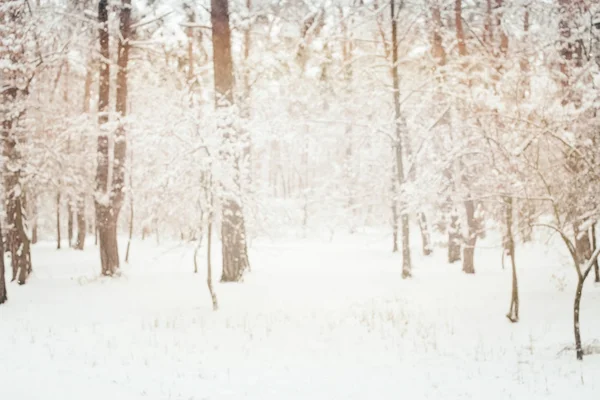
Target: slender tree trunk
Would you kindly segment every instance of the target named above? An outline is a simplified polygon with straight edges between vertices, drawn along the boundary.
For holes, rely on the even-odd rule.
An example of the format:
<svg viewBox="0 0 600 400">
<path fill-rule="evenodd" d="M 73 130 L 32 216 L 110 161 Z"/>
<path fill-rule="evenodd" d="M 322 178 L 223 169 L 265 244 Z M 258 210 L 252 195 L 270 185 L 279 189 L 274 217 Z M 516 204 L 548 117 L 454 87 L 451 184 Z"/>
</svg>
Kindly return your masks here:
<svg viewBox="0 0 600 400">
<path fill-rule="evenodd" d="M 393 96 L 395 123 L 396 155 L 396 169 L 400 195 L 403 195 L 402 191 L 405 178 L 403 155 L 403 135 L 401 129 L 401 118 L 402 118 L 400 106 L 400 89 L 398 71 L 398 49 L 397 26 L 395 0 L 390 0 L 390 10 L 392 34 L 392 66 L 391 70 L 393 85 Z M 410 250 L 409 221 L 408 212 L 402 204 L 400 213 L 401 225 L 402 251 L 403 260 L 402 269 L 402 276 L 404 279 L 410 277 L 412 267 Z"/>
<path fill-rule="evenodd" d="M 215 311 L 218 309 L 218 304 L 217 297 L 212 284 L 212 263 L 211 259 L 212 243 L 212 222 L 213 216 L 212 212 L 213 202 L 211 193 L 209 206 L 210 208 L 208 217 L 207 238 L 207 284 L 211 298 L 212 304 Z"/>
<path fill-rule="evenodd" d="M 67 209 L 68 213 L 67 222 L 68 243 L 69 247 L 72 247 L 73 233 L 73 221 L 74 223 L 73 214 L 73 210 L 70 204 L 67 204 Z"/>
<path fill-rule="evenodd" d="M 4 242 L 2 233 L 1 222 L 0 225 L 0 305 L 6 302 L 8 298 L 7 296 L 7 292 L 5 278 L 5 271 Z"/>
<path fill-rule="evenodd" d="M 85 205 L 86 201 L 84 192 L 79 192 L 77 198 L 76 205 L 77 211 L 77 236 L 75 245 L 75 249 L 80 250 L 84 250 L 87 224 L 86 221 Z M 93 81 L 91 56 L 87 67 L 84 88 L 83 111 L 87 115 L 90 111 L 91 90 Z M 81 138 L 82 151 L 86 149 L 86 144 L 84 138 Z M 82 167 L 82 173 L 84 170 L 83 165 Z"/>
<path fill-rule="evenodd" d="M 465 246 L 463 250 L 463 271 L 466 273 L 471 274 L 475 273 L 474 260 L 474 252 L 477 239 L 477 231 L 475 213 L 475 206 L 472 199 L 468 199 L 464 202 L 466 211 L 467 221 L 468 235 L 465 241 Z"/>
<path fill-rule="evenodd" d="M 219 155 L 224 167 L 232 174 L 233 187 L 229 188 L 223 188 L 223 192 L 235 190 L 240 187 L 239 150 L 232 148 L 240 145 L 239 133 L 232 129 L 231 122 L 234 102 L 233 97 L 234 82 L 231 49 L 231 32 L 229 24 L 229 17 L 228 0 L 211 0 L 211 13 L 215 95 L 215 104 L 219 115 L 218 126 L 223 133 L 223 145 Z M 248 267 L 244 229 L 244 220 L 239 193 L 235 193 L 224 197 L 221 202 L 222 206 L 222 226 L 221 230 L 223 265 L 222 282 L 239 281 Z M 225 182 L 218 182 L 223 186 Z"/>
<path fill-rule="evenodd" d="M 131 195 L 130 200 L 130 210 L 129 229 L 129 233 L 127 246 L 126 250 L 125 261 L 127 264 L 129 261 L 129 256 L 130 252 L 131 244 L 134 228 L 134 205 L 133 198 Z"/>
<path fill-rule="evenodd" d="M 576 354 L 577 360 L 583 360 L 583 351 L 581 339 L 580 328 L 580 306 L 583 289 L 584 280 L 581 276 L 578 281 L 574 303 L 574 318 L 573 322 L 575 341 Z"/>
<path fill-rule="evenodd" d="M 85 210 L 85 206 L 83 196 L 80 196 L 77 201 L 77 214 L 76 218 L 77 222 L 77 236 L 75 245 L 75 249 L 80 250 L 84 249 L 86 234 L 86 225 Z"/>
<path fill-rule="evenodd" d="M 519 318 L 519 301 L 518 286 L 516 265 L 515 256 L 515 244 L 512 230 L 513 220 L 513 199 L 510 197 L 505 198 L 506 212 L 506 235 L 508 254 L 511 260 L 512 272 L 512 288 L 511 301 L 509 311 L 506 316 L 512 323 L 518 322 Z"/>
<path fill-rule="evenodd" d="M 129 201 L 130 209 L 129 230 L 129 234 L 128 241 L 125 258 L 125 262 L 128 263 L 129 261 L 129 257 L 131 244 L 134 228 L 134 209 L 133 186 L 133 181 L 132 172 L 130 168 L 129 177 Z M 130 155 L 130 163 L 133 163 L 133 153 L 131 150 Z"/>
<path fill-rule="evenodd" d="M 60 211 L 61 195 L 59 191 L 56 196 L 56 231 L 57 245 L 57 249 L 61 249 L 61 232 L 60 215 Z"/>
<path fill-rule="evenodd" d="M 393 198 L 391 207 L 392 211 L 392 229 L 393 249 L 393 253 L 394 253 L 398 252 L 399 248 L 398 247 L 398 220 L 397 209 L 396 198 L 395 189 L 394 191 Z M 393 179 L 396 180 L 395 176 Z"/>
<path fill-rule="evenodd" d="M 591 228 L 591 241 L 592 251 L 594 251 L 597 249 L 596 232 L 596 224 L 593 224 Z M 596 284 L 600 282 L 600 271 L 598 259 L 596 258 L 594 261 L 595 280 Z"/>
</svg>

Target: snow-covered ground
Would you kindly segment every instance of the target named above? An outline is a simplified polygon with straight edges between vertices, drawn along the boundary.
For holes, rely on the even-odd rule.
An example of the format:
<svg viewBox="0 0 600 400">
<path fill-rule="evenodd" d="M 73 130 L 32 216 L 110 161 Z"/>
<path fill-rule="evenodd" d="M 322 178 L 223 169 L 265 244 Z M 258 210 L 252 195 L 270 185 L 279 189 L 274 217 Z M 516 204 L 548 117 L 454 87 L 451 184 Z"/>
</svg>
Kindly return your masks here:
<svg viewBox="0 0 600 400">
<path fill-rule="evenodd" d="M 34 245 L 34 273 L 25 287 L 9 284 L 9 302 L 0 307 L 0 398 L 8 400 L 43 399 L 77 400 L 192 399 L 412 399 L 598 399 L 600 395 L 600 355 L 588 355 L 583 362 L 576 361 L 572 346 L 572 303 L 575 275 L 559 246 L 535 245 L 517 248 L 520 279 L 521 321 L 512 325 L 505 317 L 510 301 L 510 271 L 501 267 L 500 250 L 489 241 L 476 251 L 477 274 L 469 277 L 460 271 L 460 265 L 446 265 L 444 250 L 439 248 L 431 259 L 418 256 L 418 242 L 414 250 L 414 278 L 402 281 L 399 254 L 391 254 L 388 234 L 375 233 L 333 237 L 334 241 L 302 240 L 254 241 L 251 251 L 252 270 L 242 284 L 219 284 L 220 249 L 215 249 L 214 274 L 220 309 L 213 313 L 205 281 L 205 252 L 199 252 L 201 271 L 193 275 L 192 246 L 135 241 L 130 265 L 124 265 L 121 278 L 98 278 L 98 250 L 91 244 L 84 253 L 68 249 L 57 251 L 51 242 Z M 600 289 L 590 279 L 582 303 L 582 336 L 586 345 L 600 340 Z"/>
</svg>

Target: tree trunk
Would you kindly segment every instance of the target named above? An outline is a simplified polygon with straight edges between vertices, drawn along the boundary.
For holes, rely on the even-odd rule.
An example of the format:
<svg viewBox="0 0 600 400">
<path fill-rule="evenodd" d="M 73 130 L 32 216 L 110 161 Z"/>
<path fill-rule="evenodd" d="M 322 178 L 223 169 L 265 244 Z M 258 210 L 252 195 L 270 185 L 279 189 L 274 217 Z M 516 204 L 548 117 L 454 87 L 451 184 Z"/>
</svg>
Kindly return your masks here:
<svg viewBox="0 0 600 400">
<path fill-rule="evenodd" d="M 84 249 L 86 234 L 86 227 L 85 208 L 85 204 L 82 195 L 77 201 L 77 214 L 76 218 L 77 222 L 77 236 L 75 245 L 75 249 L 80 250 Z"/>
<path fill-rule="evenodd" d="M 31 244 L 36 244 L 38 241 L 38 226 L 37 219 L 38 218 L 34 219 L 32 230 L 32 235 Z"/>
<path fill-rule="evenodd" d="M 67 224 L 68 232 L 67 230 L 68 236 L 68 246 L 72 248 L 73 230 L 73 210 L 70 204 L 67 204 L 68 217 L 66 218 L 68 219 Z"/>
<path fill-rule="evenodd" d="M 207 284 L 211 298 L 213 310 L 217 311 L 218 307 L 217 297 L 212 284 L 212 264 L 211 260 L 212 242 L 212 206 L 213 208 L 212 193 L 209 205 L 210 209 L 208 217 L 207 238 Z"/>
<path fill-rule="evenodd" d="M 510 197 L 505 198 L 506 210 L 506 238 L 508 254 L 510 256 L 512 268 L 512 288 L 511 301 L 509 311 L 506 316 L 512 323 L 518 322 L 519 318 L 519 301 L 518 286 L 516 266 L 515 255 L 515 244 L 512 230 L 513 218 L 513 199 Z"/>
<path fill-rule="evenodd" d="M 450 222 L 448 230 L 448 263 L 454 263 L 461 260 L 461 247 L 462 239 L 460 231 L 461 229 L 459 221 L 459 217 L 456 210 L 454 208 L 450 215 Z"/>
<path fill-rule="evenodd" d="M 103 275 L 113 275 L 119 266 L 116 232 L 116 223 L 111 206 L 112 201 L 109 189 L 109 141 L 107 133 L 103 131 L 105 125 L 108 121 L 108 111 L 110 91 L 110 62 L 108 20 L 108 0 L 99 0 L 98 13 L 100 52 L 98 116 L 100 131 L 97 142 L 96 200 L 95 198 L 97 239 L 100 251 L 101 271 Z"/>
<path fill-rule="evenodd" d="M 129 261 L 129 257 L 133 233 L 134 223 L 134 208 L 133 197 L 131 197 L 130 202 L 130 210 L 129 229 L 129 233 L 127 246 L 126 250 L 125 261 L 127 264 Z"/>
<path fill-rule="evenodd" d="M 5 272 L 4 247 L 2 231 L 1 224 L 0 225 L 0 305 L 7 301 L 8 297 L 7 296 L 7 292 L 5 278 Z"/>
<path fill-rule="evenodd" d="M 431 241 L 427 220 L 426 216 L 424 212 L 420 212 L 418 215 L 419 225 L 421 233 L 422 243 L 422 250 L 424 255 L 427 256 L 432 254 Z"/>
<path fill-rule="evenodd" d="M 60 215 L 60 211 L 61 195 L 59 191 L 56 196 L 56 229 L 57 237 L 56 235 L 57 241 L 57 249 L 61 249 L 61 232 Z"/>
<path fill-rule="evenodd" d="M 132 238 L 134 229 L 134 209 L 133 186 L 133 181 L 131 168 L 130 167 L 129 178 L 129 192 L 130 194 L 129 199 L 130 211 L 129 230 L 129 234 L 128 241 L 125 258 L 125 262 L 128 263 Z M 130 153 L 130 163 L 133 163 L 133 150 Z"/>
<path fill-rule="evenodd" d="M 468 233 L 463 251 L 463 271 L 466 273 L 471 274 L 475 273 L 474 260 L 474 252 L 477 239 L 477 225 L 475 215 L 475 206 L 473 200 L 467 199 L 464 203 L 466 212 Z"/>
<path fill-rule="evenodd" d="M 231 123 L 234 102 L 233 97 L 234 82 L 231 49 L 231 33 L 229 22 L 228 0 L 211 0 L 211 13 L 215 95 L 215 101 L 218 117 L 218 128 L 222 131 L 223 139 L 219 156 L 223 165 L 232 175 L 233 186 L 225 189 L 223 180 L 219 184 L 223 187 L 221 192 L 235 192 L 221 199 L 222 209 L 222 226 L 221 230 L 223 265 L 222 282 L 239 281 L 248 267 L 248 260 L 245 249 L 244 221 L 239 193 L 235 193 L 240 186 L 240 178 L 239 163 L 240 151 L 231 147 L 239 147 L 240 141 L 239 132 L 235 131 Z"/>
<path fill-rule="evenodd" d="M 87 234 L 87 227 L 85 211 L 85 205 L 86 201 L 84 192 L 79 192 L 77 198 L 76 204 L 77 220 L 77 236 L 75 246 L 75 250 L 84 250 L 86 234 Z M 83 112 L 86 114 L 90 112 L 90 108 L 91 90 L 93 81 L 92 68 L 92 57 L 89 57 L 88 65 L 87 66 L 84 87 Z M 86 147 L 85 139 L 82 136 L 81 141 L 82 151 L 84 151 Z M 82 166 L 82 173 L 86 169 Z"/>
<path fill-rule="evenodd" d="M 576 354 L 577 360 L 583 360 L 583 351 L 580 332 L 580 306 L 583 289 L 584 279 L 579 276 L 576 292 L 574 303 L 574 318 L 573 322 L 574 330 L 575 342 Z"/>
<path fill-rule="evenodd" d="M 597 249 L 596 232 L 596 224 L 593 224 L 591 228 L 591 241 L 592 251 L 594 251 Z M 596 258 L 594 261 L 595 281 L 596 283 L 600 283 L 600 271 L 598 259 Z"/>
<path fill-rule="evenodd" d="M 403 155 L 403 138 L 401 126 L 400 92 L 398 70 L 398 49 L 397 26 L 395 0 L 390 0 L 390 6 L 392 45 L 392 65 L 391 70 L 393 86 L 393 98 L 395 123 L 396 169 L 400 196 L 403 195 L 402 191 L 405 178 Z M 402 250 L 403 259 L 402 268 L 402 276 L 404 279 L 410 277 L 412 268 L 410 250 L 409 223 L 408 213 L 403 204 L 401 206 L 401 226 Z"/>
</svg>

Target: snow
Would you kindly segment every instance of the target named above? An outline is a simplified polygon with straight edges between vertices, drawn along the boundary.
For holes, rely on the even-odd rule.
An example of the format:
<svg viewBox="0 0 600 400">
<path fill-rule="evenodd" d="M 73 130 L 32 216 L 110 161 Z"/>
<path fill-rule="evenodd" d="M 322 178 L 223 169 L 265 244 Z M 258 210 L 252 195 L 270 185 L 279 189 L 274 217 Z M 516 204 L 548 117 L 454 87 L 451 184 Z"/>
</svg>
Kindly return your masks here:
<svg viewBox="0 0 600 400">
<path fill-rule="evenodd" d="M 501 269 L 501 249 L 488 237 L 476 251 L 476 275 L 461 274 L 460 265 L 446 265 L 444 249 L 437 249 L 432 258 L 423 258 L 418 251 L 419 242 L 413 241 L 414 279 L 401 280 L 401 255 L 391 253 L 389 234 L 380 232 L 361 233 L 350 236 L 336 234 L 332 240 L 254 240 L 250 252 L 252 270 L 241 284 L 219 284 L 220 249 L 214 249 L 214 278 L 220 309 L 213 313 L 205 279 L 205 247 L 199 254 L 200 273 L 193 274 L 193 245 L 133 241 L 131 265 L 124 265 L 120 278 L 98 278 L 98 249 L 89 242 L 84 253 L 69 249 L 57 251 L 55 243 L 45 242 L 33 246 L 34 274 L 25 286 L 9 284 L 9 302 L 0 307 L 0 387 L 2 399 L 124 399 L 326 399 L 479 399 L 596 399 L 600 390 L 600 355 L 589 355 L 580 363 L 573 352 L 572 303 L 576 278 L 561 247 L 543 243 L 517 248 L 521 305 L 521 322 L 512 325 L 505 317 L 510 301 L 510 269 Z M 584 345 L 600 340 L 600 289 L 589 280 L 583 295 L 581 328 Z"/>
</svg>

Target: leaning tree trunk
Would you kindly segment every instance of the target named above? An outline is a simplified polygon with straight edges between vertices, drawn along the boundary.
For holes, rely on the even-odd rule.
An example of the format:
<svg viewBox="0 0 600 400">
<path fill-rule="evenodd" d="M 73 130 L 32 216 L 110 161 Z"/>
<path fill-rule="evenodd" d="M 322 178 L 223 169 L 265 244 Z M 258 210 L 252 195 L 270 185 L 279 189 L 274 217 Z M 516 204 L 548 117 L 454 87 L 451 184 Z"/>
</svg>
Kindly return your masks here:
<svg viewBox="0 0 600 400">
<path fill-rule="evenodd" d="M 596 224 L 593 224 L 591 228 L 591 243 L 592 251 L 594 251 L 597 249 L 596 232 Z M 600 269 L 598 259 L 595 259 L 594 264 L 595 278 L 595 282 L 598 283 L 600 282 Z"/>
<path fill-rule="evenodd" d="M 518 286 L 516 266 L 515 255 L 515 244 L 512 230 L 513 220 L 513 200 L 510 196 L 505 199 L 506 209 L 506 241 L 508 253 L 511 260 L 512 272 L 512 288 L 511 301 L 509 311 L 506 316 L 512 323 L 518 322 L 519 318 L 519 301 Z"/>
<path fill-rule="evenodd" d="M 8 297 L 7 296 L 7 292 L 5 278 L 5 271 L 4 252 L 4 248 L 3 237 L 2 233 L 1 224 L 0 225 L 0 305 L 7 301 Z"/>
<path fill-rule="evenodd" d="M 395 0 L 390 0 L 390 4 L 392 39 L 392 68 L 391 68 L 393 87 L 393 97 L 395 125 L 396 170 L 398 181 L 400 196 L 403 195 L 402 190 L 405 179 L 404 163 L 403 158 L 403 136 L 401 126 L 400 92 L 398 70 L 398 50 L 397 23 L 395 7 Z M 411 271 L 412 267 L 410 249 L 409 226 L 409 219 L 407 210 L 402 205 L 400 214 L 401 224 L 402 254 L 403 258 L 402 269 L 402 278 L 407 278 L 411 276 Z"/>
<path fill-rule="evenodd" d="M 474 252 L 478 234 L 477 231 L 477 222 L 475 216 L 475 206 L 472 199 L 465 200 L 465 207 L 467 219 L 467 230 L 468 228 L 467 236 L 465 240 L 465 246 L 463 250 L 463 271 L 466 273 L 471 274 L 475 273 L 474 260 Z"/>
<path fill-rule="evenodd" d="M 226 187 L 223 181 L 219 182 L 222 194 L 230 192 L 221 199 L 222 209 L 222 225 L 221 229 L 223 270 L 221 280 L 225 282 L 238 281 L 242 278 L 244 272 L 249 266 L 246 251 L 246 239 L 244 233 L 244 219 L 241 206 L 240 193 L 235 193 L 240 184 L 239 158 L 240 154 L 240 135 L 235 130 L 231 123 L 234 102 L 233 97 L 234 82 L 231 49 L 231 33 L 229 22 L 228 0 L 211 0 L 211 12 L 215 97 L 215 103 L 218 116 L 218 127 L 222 133 L 222 146 L 219 154 L 224 170 L 230 173 L 233 183 L 230 187 Z"/>
<path fill-rule="evenodd" d="M 584 280 L 580 275 L 578 281 L 574 303 L 574 317 L 573 322 L 575 342 L 576 356 L 577 360 L 583 360 L 583 351 L 581 339 L 580 328 L 580 308 L 581 300 L 583 289 Z"/>
</svg>

